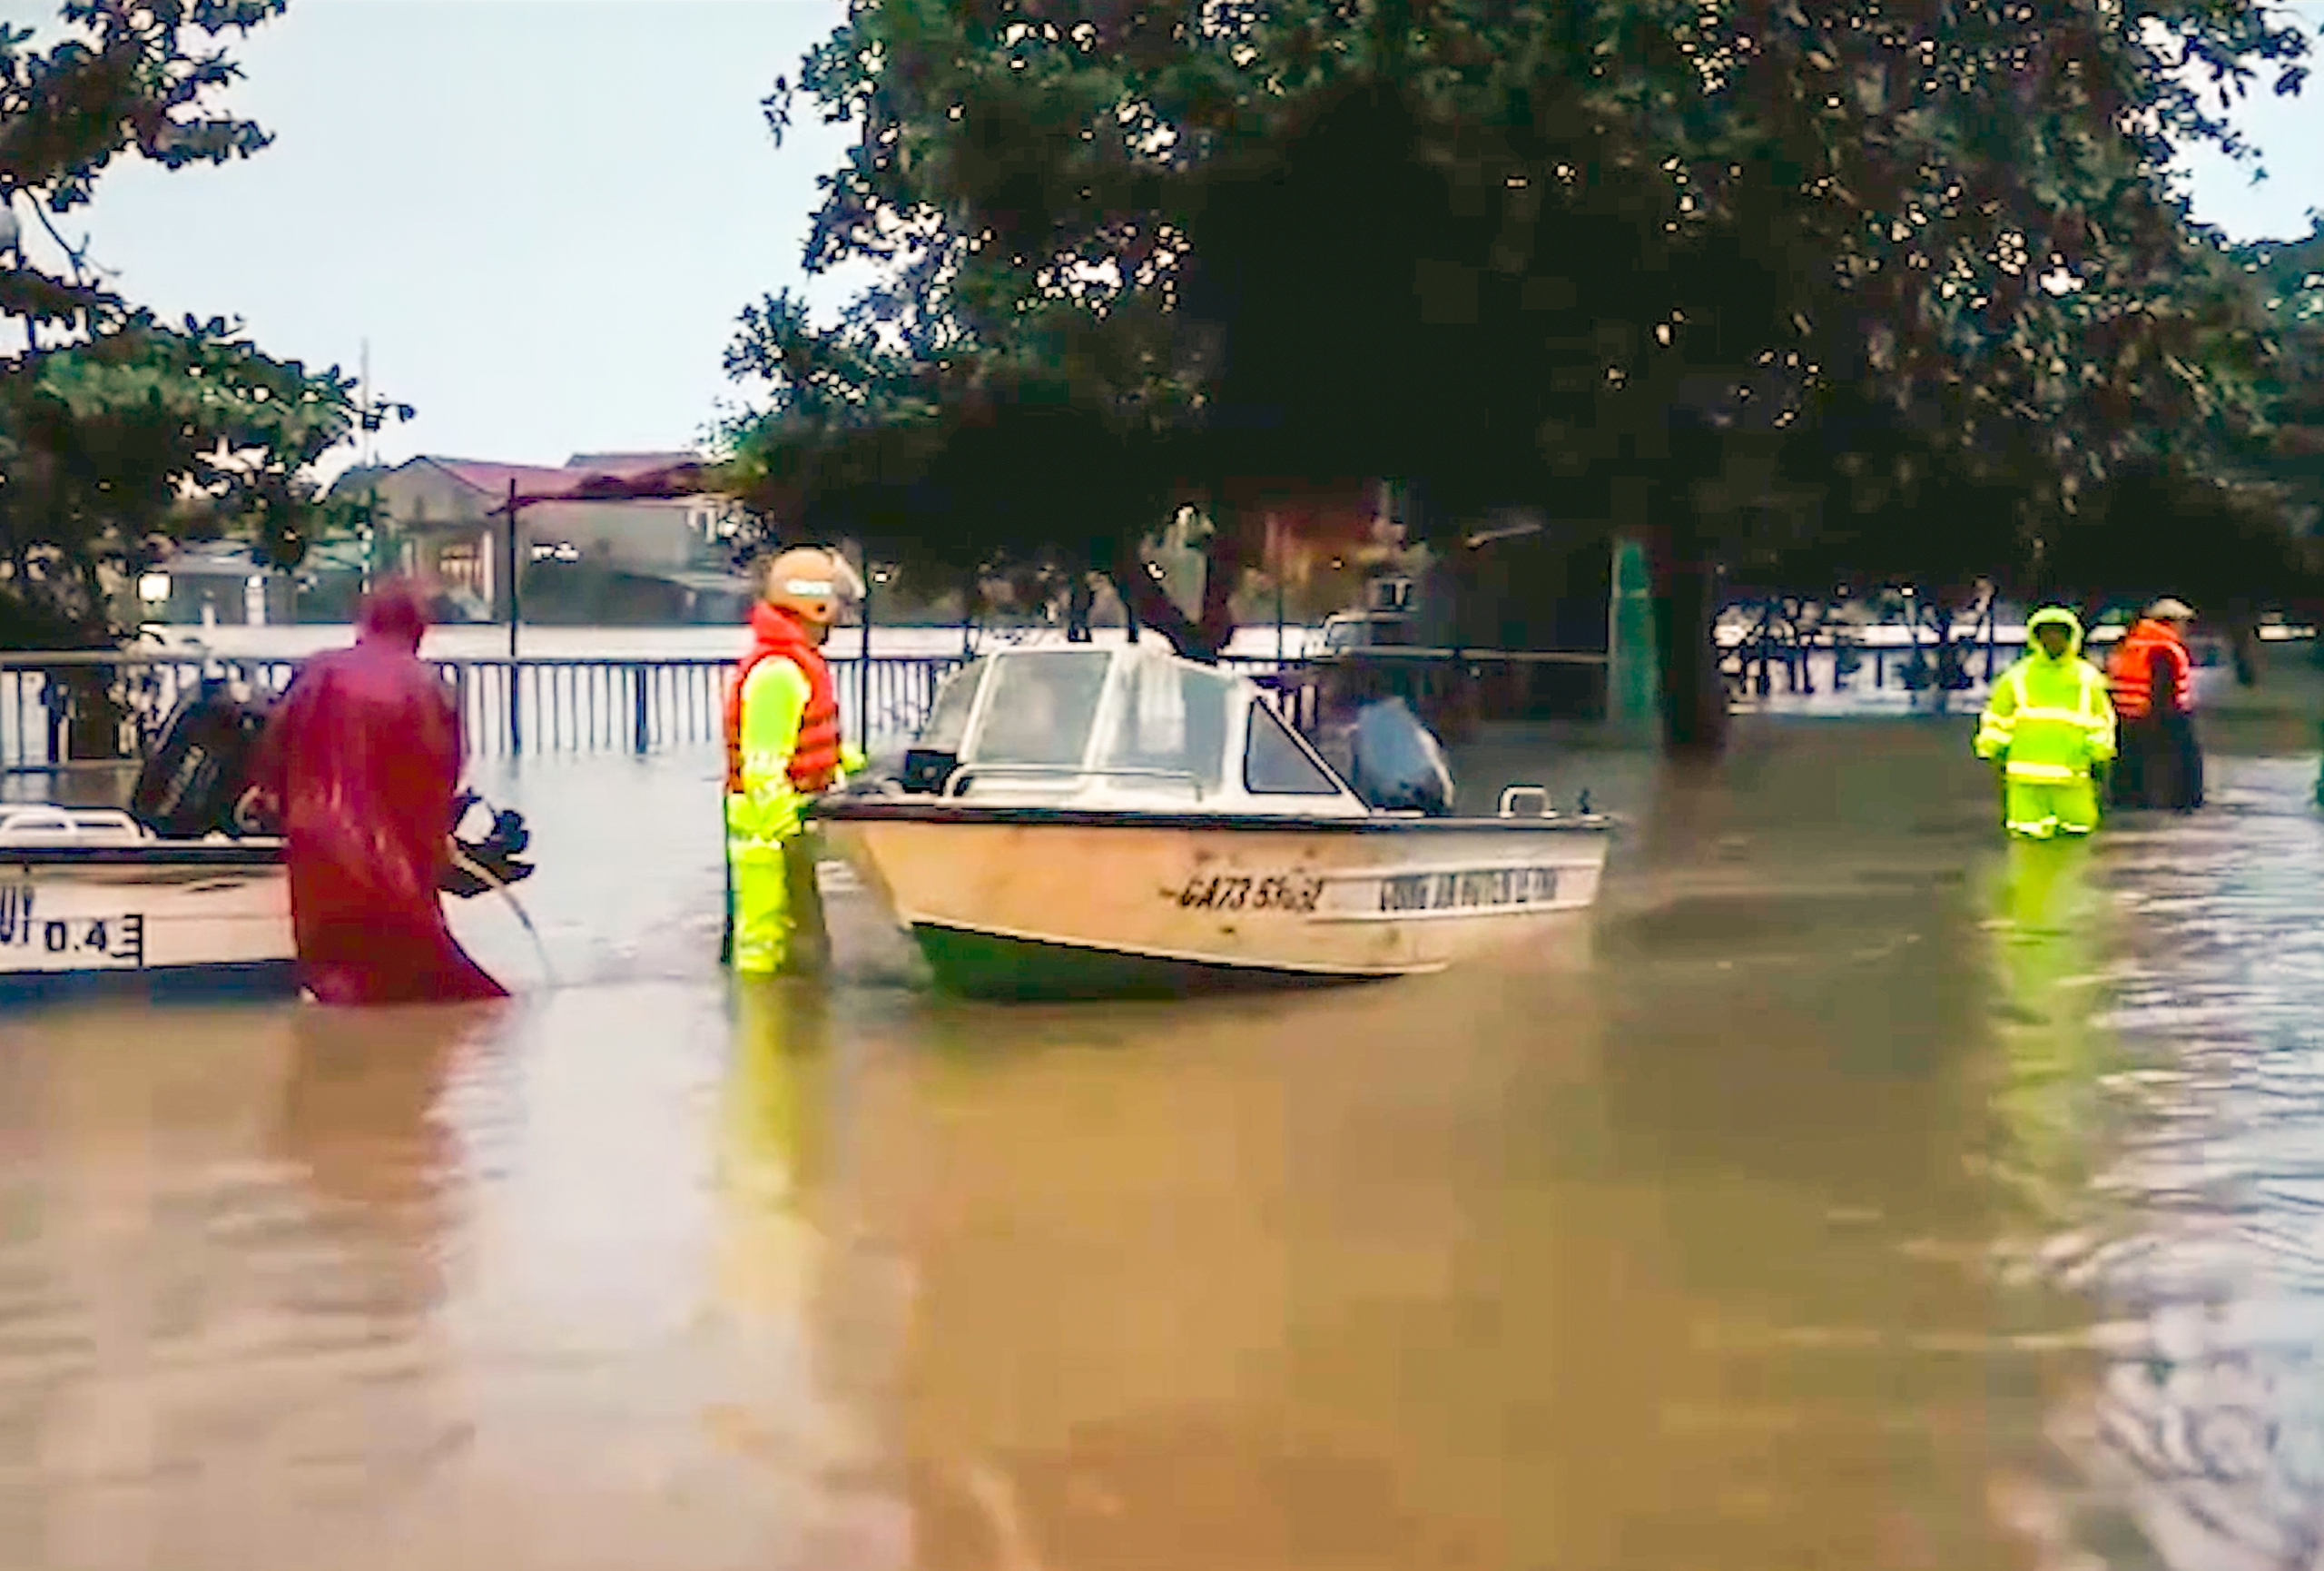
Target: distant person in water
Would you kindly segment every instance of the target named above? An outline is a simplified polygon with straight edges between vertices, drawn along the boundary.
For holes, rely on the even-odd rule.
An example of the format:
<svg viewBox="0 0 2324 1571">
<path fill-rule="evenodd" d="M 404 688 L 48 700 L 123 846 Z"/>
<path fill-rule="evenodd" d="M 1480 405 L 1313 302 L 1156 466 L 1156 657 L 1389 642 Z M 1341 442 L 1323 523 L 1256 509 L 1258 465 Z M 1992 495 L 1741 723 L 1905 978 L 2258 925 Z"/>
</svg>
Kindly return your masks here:
<svg viewBox="0 0 2324 1571">
<path fill-rule="evenodd" d="M 2087 836 L 2099 826 L 2100 809 L 2093 773 L 2115 758 L 2117 722 L 2103 674 L 2081 656 L 2083 631 L 2078 618 L 2062 607 L 2037 609 L 2028 620 L 2029 651 L 1995 681 L 1973 745 L 1977 756 L 2000 766 L 2004 783 L 2005 830 L 2015 839 L 2039 840 Z"/>
<path fill-rule="evenodd" d="M 2187 631 L 2195 616 L 2191 608 L 2176 598 L 2163 598 L 2149 608 L 2116 647 L 2110 667 L 2111 698 L 2122 721 L 2122 757 L 2112 780 L 2114 805 L 2128 808 L 2159 808 L 2189 813 L 2203 805 L 2203 758 L 2193 724 L 2193 659 L 2187 644 Z"/>
<path fill-rule="evenodd" d="M 255 787 L 272 803 L 287 843 L 292 913 L 301 983 L 326 1005 L 463 1001 L 506 997 L 506 991 L 468 957 L 448 930 L 439 895 L 464 750 L 458 706 L 437 672 L 417 654 L 427 626 L 423 599 L 413 585 L 391 579 L 364 598 L 355 645 L 308 659 L 272 712 L 254 774 Z"/>
</svg>

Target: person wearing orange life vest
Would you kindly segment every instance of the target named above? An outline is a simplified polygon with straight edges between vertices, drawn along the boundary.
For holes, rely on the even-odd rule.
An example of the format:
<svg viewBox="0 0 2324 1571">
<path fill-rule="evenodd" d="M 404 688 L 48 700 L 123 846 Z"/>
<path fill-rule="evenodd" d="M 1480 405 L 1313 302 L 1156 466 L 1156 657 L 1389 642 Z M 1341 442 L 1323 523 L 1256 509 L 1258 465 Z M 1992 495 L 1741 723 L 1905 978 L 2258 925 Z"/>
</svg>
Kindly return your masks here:
<svg viewBox="0 0 2324 1571">
<path fill-rule="evenodd" d="M 853 576 L 835 553 L 796 548 L 774 558 L 749 623 L 753 640 L 729 683 L 724 712 L 726 756 L 724 791 L 731 965 L 741 975 L 819 970 L 827 958 L 812 845 L 803 815 L 810 802 L 862 767 L 862 756 L 842 741 L 834 682 L 821 648 L 853 587 Z"/>
<path fill-rule="evenodd" d="M 2192 724 L 2193 661 L 2185 641 L 2185 630 L 2194 616 L 2191 608 L 2175 598 L 2165 598 L 2152 605 L 2116 647 L 2108 668 L 2112 701 L 2122 722 L 2122 758 L 2112 781 L 2114 805 L 2128 808 L 2152 807 L 2191 812 L 2203 801 L 2202 758 Z"/>
</svg>

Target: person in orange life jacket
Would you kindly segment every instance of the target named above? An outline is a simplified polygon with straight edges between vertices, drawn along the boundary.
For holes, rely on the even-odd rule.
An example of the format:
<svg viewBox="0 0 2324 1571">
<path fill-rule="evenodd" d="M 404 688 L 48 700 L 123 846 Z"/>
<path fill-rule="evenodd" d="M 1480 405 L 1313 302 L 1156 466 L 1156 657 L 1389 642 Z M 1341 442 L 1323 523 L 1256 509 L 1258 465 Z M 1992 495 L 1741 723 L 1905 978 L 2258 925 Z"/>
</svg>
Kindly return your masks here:
<svg viewBox="0 0 2324 1571">
<path fill-rule="evenodd" d="M 2201 807 L 2203 800 L 2203 762 L 2192 722 L 2193 661 L 2184 634 L 2194 615 L 2183 602 L 2167 598 L 2152 605 L 2115 648 L 2109 665 L 2111 697 L 2122 723 L 2121 755 L 2112 783 L 2113 805 L 2127 808 L 2154 807 L 2186 812 Z"/>
<path fill-rule="evenodd" d="M 862 766 L 862 756 L 842 742 L 833 679 L 821 649 L 854 581 L 844 561 L 828 551 L 803 548 L 785 551 L 773 559 L 750 623 L 753 643 L 737 665 L 725 703 L 726 766 L 724 797 L 729 891 L 728 960 L 739 975 L 821 971 L 828 960 L 812 837 L 807 831 L 804 811 L 815 796 L 842 785 L 847 774 Z"/>
</svg>

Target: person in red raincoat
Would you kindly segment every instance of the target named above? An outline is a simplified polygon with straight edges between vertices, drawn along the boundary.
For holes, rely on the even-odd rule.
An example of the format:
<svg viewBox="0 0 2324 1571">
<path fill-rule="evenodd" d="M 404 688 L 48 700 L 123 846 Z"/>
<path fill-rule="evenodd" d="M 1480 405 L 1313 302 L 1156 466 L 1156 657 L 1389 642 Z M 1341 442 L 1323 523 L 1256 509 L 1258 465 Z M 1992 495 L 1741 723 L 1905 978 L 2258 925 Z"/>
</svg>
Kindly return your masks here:
<svg viewBox="0 0 2324 1571">
<path fill-rule="evenodd" d="M 507 997 L 506 990 L 472 961 L 449 932 L 439 896 L 464 748 L 458 710 L 441 679 L 417 654 L 428 622 L 422 600 L 410 584 L 390 580 L 365 598 L 354 647 L 319 654 L 305 662 L 271 716 L 256 764 L 253 784 L 275 806 L 287 845 L 293 924 L 301 983 L 326 1005 L 448 1002 Z"/>
</svg>

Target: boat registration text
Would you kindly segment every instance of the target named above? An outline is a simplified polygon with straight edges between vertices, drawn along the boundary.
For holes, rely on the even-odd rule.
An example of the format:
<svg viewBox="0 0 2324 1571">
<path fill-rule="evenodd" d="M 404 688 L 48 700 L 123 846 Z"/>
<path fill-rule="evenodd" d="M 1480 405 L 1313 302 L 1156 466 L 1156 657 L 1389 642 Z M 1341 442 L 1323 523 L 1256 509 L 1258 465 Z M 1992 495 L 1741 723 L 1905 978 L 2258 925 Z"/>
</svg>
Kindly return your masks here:
<svg viewBox="0 0 2324 1571">
<path fill-rule="evenodd" d="M 1548 867 L 1498 867 L 1483 869 L 1384 875 L 1378 880 L 1377 908 L 1382 915 L 1451 913 L 1549 904 L 1556 901 L 1559 889 L 1558 869 Z"/>
<path fill-rule="evenodd" d="M 1178 889 L 1164 892 L 1183 909 L 1211 911 L 1278 911 L 1299 914 L 1313 913 L 1325 885 L 1320 878 L 1300 874 L 1253 876 L 1197 874 Z"/>
<path fill-rule="evenodd" d="M 144 917 L 140 914 L 51 915 L 36 908 L 34 888 L 28 884 L 0 885 L 0 971 L 136 969 L 145 964 Z"/>
<path fill-rule="evenodd" d="M 1377 871 L 1324 875 L 1301 872 L 1251 875 L 1196 874 L 1181 886 L 1164 890 L 1164 898 L 1190 912 L 1269 912 L 1328 920 L 1393 921 L 1405 919 L 1513 913 L 1555 905 L 1563 892 L 1560 868 L 1544 866 L 1497 866 L 1452 870 L 1435 869 L 1403 874 Z"/>
</svg>

